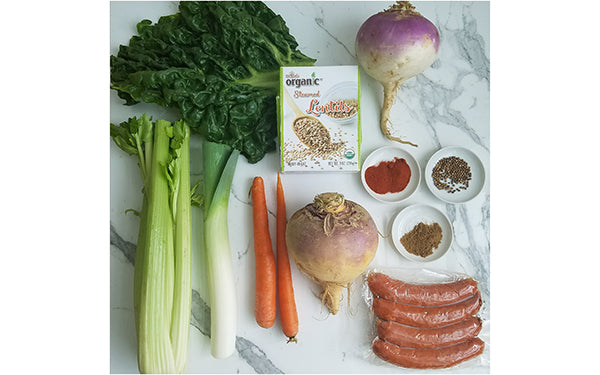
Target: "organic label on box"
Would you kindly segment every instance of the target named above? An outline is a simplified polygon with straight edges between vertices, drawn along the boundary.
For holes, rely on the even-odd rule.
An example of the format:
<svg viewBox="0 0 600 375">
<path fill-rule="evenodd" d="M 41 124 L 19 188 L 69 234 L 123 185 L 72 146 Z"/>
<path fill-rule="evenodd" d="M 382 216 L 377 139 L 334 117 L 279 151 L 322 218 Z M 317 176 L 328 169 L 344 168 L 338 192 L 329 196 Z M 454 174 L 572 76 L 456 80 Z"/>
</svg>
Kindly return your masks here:
<svg viewBox="0 0 600 375">
<path fill-rule="evenodd" d="M 361 139 L 360 116 L 360 79 L 358 66 L 330 66 L 328 67 L 282 67 L 280 77 L 279 118 L 279 131 L 282 171 L 360 171 L 360 143 Z"/>
</svg>

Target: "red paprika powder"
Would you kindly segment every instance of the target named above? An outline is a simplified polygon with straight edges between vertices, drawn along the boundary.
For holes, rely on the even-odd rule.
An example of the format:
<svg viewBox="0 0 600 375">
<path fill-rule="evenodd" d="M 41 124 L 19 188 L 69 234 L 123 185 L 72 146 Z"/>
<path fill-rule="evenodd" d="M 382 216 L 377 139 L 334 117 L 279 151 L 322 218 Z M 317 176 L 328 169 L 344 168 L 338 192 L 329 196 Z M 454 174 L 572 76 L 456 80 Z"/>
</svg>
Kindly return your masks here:
<svg viewBox="0 0 600 375">
<path fill-rule="evenodd" d="M 365 172 L 365 180 L 370 189 L 379 194 L 394 193 L 403 191 L 409 183 L 411 176 L 411 170 L 405 159 L 397 157 L 390 161 L 383 161 L 376 165 L 369 167 Z"/>
</svg>

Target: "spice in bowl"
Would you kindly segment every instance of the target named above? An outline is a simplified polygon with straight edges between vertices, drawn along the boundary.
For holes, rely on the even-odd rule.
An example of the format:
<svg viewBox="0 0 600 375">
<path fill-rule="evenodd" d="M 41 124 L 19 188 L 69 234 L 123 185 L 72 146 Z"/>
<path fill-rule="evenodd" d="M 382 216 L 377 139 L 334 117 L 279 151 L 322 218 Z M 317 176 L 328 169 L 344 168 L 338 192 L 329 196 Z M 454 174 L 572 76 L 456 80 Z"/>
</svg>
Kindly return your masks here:
<svg viewBox="0 0 600 375">
<path fill-rule="evenodd" d="M 438 248 L 442 240 L 442 227 L 436 222 L 431 224 L 427 224 L 420 222 L 410 231 L 406 233 L 401 237 L 400 241 L 403 247 L 410 253 L 424 258 L 433 254 L 433 250 Z"/>
<path fill-rule="evenodd" d="M 449 193 L 454 193 L 462 190 L 466 190 L 469 186 L 469 182 L 472 177 L 471 169 L 468 163 L 464 160 L 456 156 L 451 156 L 440 159 L 432 169 L 432 176 L 433 182 L 437 189 L 446 191 Z"/>
<path fill-rule="evenodd" d="M 396 193 L 403 191 L 410 181 L 411 175 L 411 170 L 408 164 L 404 158 L 395 157 L 392 161 L 383 161 L 366 169 L 365 174 L 365 180 L 369 188 L 377 194 Z"/>
</svg>

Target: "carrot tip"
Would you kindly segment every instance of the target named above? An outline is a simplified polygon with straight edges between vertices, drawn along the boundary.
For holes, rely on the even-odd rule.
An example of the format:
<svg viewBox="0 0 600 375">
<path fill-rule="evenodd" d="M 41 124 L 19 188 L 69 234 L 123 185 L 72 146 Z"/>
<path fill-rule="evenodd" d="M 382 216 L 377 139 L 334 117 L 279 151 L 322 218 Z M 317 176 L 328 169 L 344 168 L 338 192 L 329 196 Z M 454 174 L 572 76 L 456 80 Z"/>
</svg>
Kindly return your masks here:
<svg viewBox="0 0 600 375">
<path fill-rule="evenodd" d="M 294 335 L 293 337 L 289 337 L 287 341 L 287 343 L 294 342 L 292 343 L 297 343 L 298 341 L 296 337 Z"/>
<path fill-rule="evenodd" d="M 275 319 L 274 318 L 268 319 L 269 318 L 258 319 L 257 317 L 256 321 L 259 326 L 263 328 L 270 328 L 274 325 L 275 321 Z"/>
</svg>

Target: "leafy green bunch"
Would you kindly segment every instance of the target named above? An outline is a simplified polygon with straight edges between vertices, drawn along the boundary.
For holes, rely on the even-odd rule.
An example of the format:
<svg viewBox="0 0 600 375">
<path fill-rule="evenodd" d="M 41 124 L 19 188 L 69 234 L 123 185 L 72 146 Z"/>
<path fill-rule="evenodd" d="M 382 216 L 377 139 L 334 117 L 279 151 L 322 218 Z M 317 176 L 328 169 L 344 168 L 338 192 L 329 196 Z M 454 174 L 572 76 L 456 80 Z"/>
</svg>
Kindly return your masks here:
<svg viewBox="0 0 600 375">
<path fill-rule="evenodd" d="M 143 20 L 137 24 L 138 35 L 131 37 L 128 46 L 121 45 L 116 56 L 111 56 L 111 86 L 129 106 L 141 101 L 179 109 L 183 118 L 193 130 L 209 141 L 228 145 L 238 150 L 252 163 L 259 161 L 268 152 L 274 150 L 277 135 L 276 100 L 279 84 L 279 71 L 281 66 L 311 66 L 316 61 L 297 50 L 298 45 L 281 16 L 277 15 L 262 2 L 210 2 L 180 2 L 178 13 L 162 17 L 154 24 L 148 20 Z"/>
</svg>

